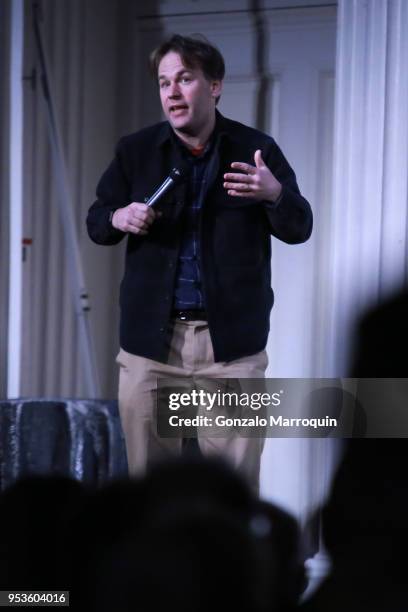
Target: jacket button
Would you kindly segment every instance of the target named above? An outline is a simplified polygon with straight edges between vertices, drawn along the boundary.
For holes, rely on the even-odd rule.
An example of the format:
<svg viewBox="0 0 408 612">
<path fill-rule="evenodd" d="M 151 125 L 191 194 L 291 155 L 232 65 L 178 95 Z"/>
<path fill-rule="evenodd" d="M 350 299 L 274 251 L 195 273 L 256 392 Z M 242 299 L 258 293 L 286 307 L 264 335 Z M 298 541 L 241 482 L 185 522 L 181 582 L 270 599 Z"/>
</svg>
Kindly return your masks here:
<svg viewBox="0 0 408 612">
<path fill-rule="evenodd" d="M 173 268 L 174 264 L 171 260 L 168 265 L 169 265 L 169 268 Z"/>
<path fill-rule="evenodd" d="M 160 333 L 161 331 L 163 333 L 165 330 L 164 326 L 163 328 L 162 326 L 160 329 Z"/>
</svg>

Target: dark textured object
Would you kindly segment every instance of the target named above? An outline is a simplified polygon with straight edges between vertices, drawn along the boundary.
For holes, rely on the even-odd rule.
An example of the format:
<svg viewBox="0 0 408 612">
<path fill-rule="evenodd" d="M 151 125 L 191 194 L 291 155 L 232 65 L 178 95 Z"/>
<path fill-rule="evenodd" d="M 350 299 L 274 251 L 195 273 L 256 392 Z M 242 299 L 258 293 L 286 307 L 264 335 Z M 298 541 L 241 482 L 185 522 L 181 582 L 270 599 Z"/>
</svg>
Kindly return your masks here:
<svg viewBox="0 0 408 612">
<path fill-rule="evenodd" d="M 21 477 L 31 475 L 60 475 L 69 476 L 89 484 L 100 485 L 113 478 L 127 475 L 127 465 L 124 441 L 116 401 L 25 399 L 0 402 L 0 491 Z"/>
</svg>

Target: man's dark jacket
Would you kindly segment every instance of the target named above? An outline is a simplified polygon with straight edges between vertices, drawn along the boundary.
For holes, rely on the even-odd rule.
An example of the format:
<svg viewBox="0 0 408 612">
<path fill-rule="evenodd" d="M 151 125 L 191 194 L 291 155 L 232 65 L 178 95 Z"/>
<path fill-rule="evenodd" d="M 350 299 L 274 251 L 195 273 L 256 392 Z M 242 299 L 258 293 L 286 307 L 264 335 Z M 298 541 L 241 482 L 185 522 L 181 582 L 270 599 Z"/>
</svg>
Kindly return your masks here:
<svg viewBox="0 0 408 612">
<path fill-rule="evenodd" d="M 294 173 L 274 140 L 261 132 L 225 118 L 217 112 L 215 134 L 216 144 L 212 158 L 206 196 L 201 212 L 199 229 L 201 246 L 200 263 L 210 333 L 216 361 L 229 361 L 259 352 L 265 348 L 268 336 L 270 312 L 273 304 L 270 267 L 271 249 L 270 234 L 289 244 L 301 243 L 309 238 L 312 228 L 312 214 L 309 204 L 300 194 Z M 162 216 L 154 221 L 147 236 L 128 235 L 125 272 L 120 291 L 121 322 L 120 327 L 120 346 L 128 352 L 163 362 L 167 360 L 171 330 L 172 301 L 182 228 L 182 210 L 185 204 L 186 186 L 181 183 L 155 208 L 162 211 Z M 171 127 L 166 121 L 120 139 L 115 157 L 97 185 L 97 200 L 90 208 L 87 220 L 89 236 L 97 244 L 110 245 L 118 243 L 126 234 L 112 227 L 109 220 L 111 211 L 134 202 L 144 202 L 180 162 L 181 153 L 171 137 Z M 231 169 L 230 165 L 234 160 L 254 164 L 254 152 L 261 148 L 263 159 L 284 187 L 278 205 L 230 196 L 223 186 L 223 174 Z"/>
</svg>

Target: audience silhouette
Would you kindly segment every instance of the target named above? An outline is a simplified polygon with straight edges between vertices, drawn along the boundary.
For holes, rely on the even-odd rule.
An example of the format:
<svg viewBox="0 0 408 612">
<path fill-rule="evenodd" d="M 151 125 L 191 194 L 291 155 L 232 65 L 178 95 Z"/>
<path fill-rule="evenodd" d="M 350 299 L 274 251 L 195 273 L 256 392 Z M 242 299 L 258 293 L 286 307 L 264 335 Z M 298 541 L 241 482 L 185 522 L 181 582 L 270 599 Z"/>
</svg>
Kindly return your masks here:
<svg viewBox="0 0 408 612">
<path fill-rule="evenodd" d="M 293 609 L 304 586 L 303 564 L 300 555 L 299 534 L 296 521 L 280 509 L 255 497 L 247 485 L 234 470 L 219 460 L 197 456 L 177 460 L 153 467 L 146 478 L 113 483 L 95 491 L 67 478 L 27 478 L 8 488 L 0 498 L 0 519 L 8 528 L 8 536 L 2 541 L 0 584 L 2 589 L 70 590 L 70 608 L 97 612 L 138 610 L 149 612 L 165 610 L 267 612 L 274 610 L 285 612 Z"/>
<path fill-rule="evenodd" d="M 346 610 L 350 612 L 405 612 L 408 608 L 408 586 L 405 566 L 408 548 L 408 475 L 406 467 L 408 448 L 406 439 L 375 438 L 369 439 L 353 439 L 348 442 L 343 458 L 333 482 L 330 496 L 322 512 L 323 538 L 332 561 L 332 571 L 317 591 L 301 608 L 303 612 L 338 612 Z M 355 344 L 352 372 L 354 378 L 408 378 L 408 293 L 402 292 L 371 311 L 361 320 Z M 389 410 L 391 419 L 393 406 L 391 401 L 383 408 Z M 393 380 L 388 380 L 383 382 L 391 389 Z M 369 412 L 371 406 L 367 405 L 363 408 Z"/>
</svg>

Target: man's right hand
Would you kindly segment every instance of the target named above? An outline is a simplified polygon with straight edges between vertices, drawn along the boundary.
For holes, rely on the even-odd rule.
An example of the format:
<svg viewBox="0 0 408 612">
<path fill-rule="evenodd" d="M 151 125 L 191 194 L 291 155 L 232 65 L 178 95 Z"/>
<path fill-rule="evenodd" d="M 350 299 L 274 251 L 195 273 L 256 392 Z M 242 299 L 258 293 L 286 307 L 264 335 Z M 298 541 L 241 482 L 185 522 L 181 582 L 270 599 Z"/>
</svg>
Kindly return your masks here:
<svg viewBox="0 0 408 612">
<path fill-rule="evenodd" d="M 138 235 L 146 235 L 150 226 L 157 216 L 154 210 L 150 207 L 143 203 L 133 202 L 125 207 L 117 209 L 112 216 L 112 226 L 121 231 Z"/>
</svg>

